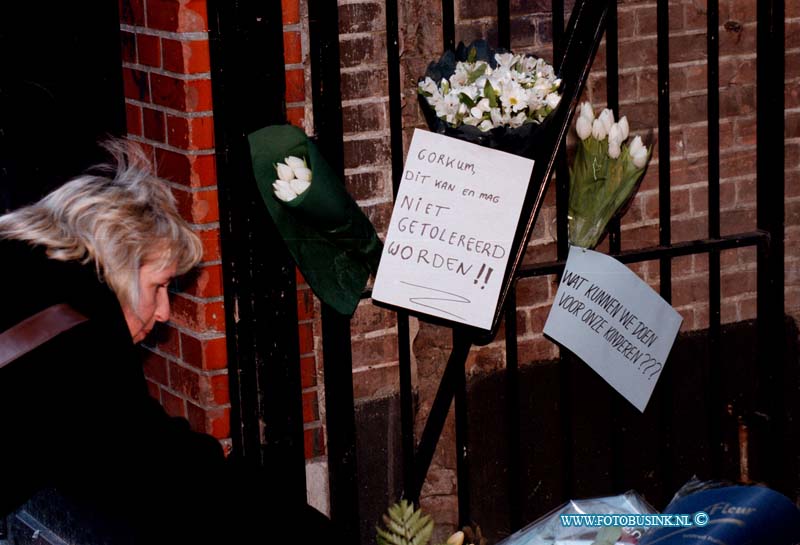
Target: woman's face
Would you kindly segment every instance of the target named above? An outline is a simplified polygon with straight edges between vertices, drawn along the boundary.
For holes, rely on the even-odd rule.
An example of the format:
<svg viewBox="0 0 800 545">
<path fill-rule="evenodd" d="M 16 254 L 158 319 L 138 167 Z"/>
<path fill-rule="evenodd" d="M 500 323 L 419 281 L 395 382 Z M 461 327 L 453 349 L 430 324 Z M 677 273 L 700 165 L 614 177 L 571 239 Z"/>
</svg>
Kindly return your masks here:
<svg viewBox="0 0 800 545">
<path fill-rule="evenodd" d="M 134 343 L 141 342 L 153 328 L 156 322 L 164 322 L 168 320 L 170 315 L 170 306 L 167 287 L 171 279 L 176 273 L 176 263 L 162 269 L 156 262 L 148 262 L 140 267 L 139 274 L 140 295 L 137 308 L 132 308 L 128 305 L 123 305 L 123 312 Z"/>
</svg>

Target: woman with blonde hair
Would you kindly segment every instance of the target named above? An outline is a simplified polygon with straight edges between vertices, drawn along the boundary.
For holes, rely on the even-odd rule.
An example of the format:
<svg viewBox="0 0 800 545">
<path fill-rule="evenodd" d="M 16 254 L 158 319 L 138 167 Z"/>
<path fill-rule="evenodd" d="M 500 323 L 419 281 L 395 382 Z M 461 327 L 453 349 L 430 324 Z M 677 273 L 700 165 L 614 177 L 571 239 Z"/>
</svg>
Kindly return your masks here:
<svg viewBox="0 0 800 545">
<path fill-rule="evenodd" d="M 278 499 L 264 501 L 264 490 L 246 490 L 270 486 L 260 474 L 243 470 L 225 458 L 218 442 L 210 436 L 190 431 L 186 420 L 170 418 L 148 394 L 136 346 L 158 323 L 169 319 L 168 285 L 173 277 L 187 272 L 201 260 L 201 242 L 177 211 L 169 187 L 151 174 L 150 166 L 139 147 L 116 139 L 105 144 L 115 160 L 72 180 L 35 203 L 0 217 L 0 284 L 4 289 L 0 320 L 0 517 L 12 512 L 38 490 L 52 486 L 81 505 L 88 505 L 119 529 L 120 543 L 258 543 L 257 532 L 280 540 L 290 515 L 312 516 L 305 506 L 287 507 Z M 311 517 L 302 535 L 284 536 L 291 541 L 313 540 L 320 520 Z M 254 491 L 263 501 L 251 503 Z"/>
</svg>

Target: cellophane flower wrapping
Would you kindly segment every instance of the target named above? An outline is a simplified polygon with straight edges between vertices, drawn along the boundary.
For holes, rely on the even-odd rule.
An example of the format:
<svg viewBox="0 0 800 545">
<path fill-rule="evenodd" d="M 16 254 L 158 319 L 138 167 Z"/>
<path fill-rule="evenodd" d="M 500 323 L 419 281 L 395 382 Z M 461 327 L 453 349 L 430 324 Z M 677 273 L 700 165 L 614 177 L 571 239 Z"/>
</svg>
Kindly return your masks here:
<svg viewBox="0 0 800 545">
<path fill-rule="evenodd" d="M 555 509 L 501 541 L 496 545 L 592 545 L 599 542 L 605 545 L 636 545 L 644 532 L 644 528 L 604 528 L 581 526 L 568 526 L 562 523 L 562 515 L 592 514 L 620 514 L 629 515 L 658 513 L 655 509 L 651 506 L 636 491 L 629 491 L 620 495 L 590 499 L 572 500 Z"/>
<path fill-rule="evenodd" d="M 580 137 L 570 169 L 570 188 L 568 212 L 568 227 L 570 244 L 591 250 L 599 243 L 611 219 L 624 213 L 642 180 L 650 155 L 650 150 L 637 135 L 630 144 L 625 142 L 628 136 L 627 119 L 623 117 L 619 122 L 625 126 L 622 137 L 610 111 L 606 110 L 595 120 L 587 102 L 581 108 L 581 116 L 576 123 L 576 129 Z M 608 114 L 609 118 L 605 120 L 608 127 L 617 127 L 612 134 L 603 128 L 601 120 Z M 586 128 L 592 125 L 587 119 L 594 121 L 594 129 Z"/>
<path fill-rule="evenodd" d="M 533 157 L 539 134 L 560 102 L 560 81 L 551 66 L 541 59 L 524 55 L 515 55 L 504 50 L 490 48 L 485 40 L 477 40 L 467 46 L 460 42 L 455 51 L 446 51 L 438 61 L 430 63 L 424 76 L 418 83 L 418 96 L 421 108 L 429 127 L 432 131 L 476 144 L 527 157 Z"/>
</svg>

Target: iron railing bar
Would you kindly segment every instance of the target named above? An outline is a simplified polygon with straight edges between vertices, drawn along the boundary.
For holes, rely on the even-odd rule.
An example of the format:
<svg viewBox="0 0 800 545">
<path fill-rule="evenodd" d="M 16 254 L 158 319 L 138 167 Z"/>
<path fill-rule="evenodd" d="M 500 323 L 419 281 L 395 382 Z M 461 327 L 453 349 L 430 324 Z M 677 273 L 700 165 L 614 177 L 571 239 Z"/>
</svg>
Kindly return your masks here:
<svg viewBox="0 0 800 545">
<path fill-rule="evenodd" d="M 322 340 L 324 360 L 324 379 L 329 473 L 331 505 L 331 519 L 341 533 L 347 543 L 359 543 L 359 524 L 358 491 L 356 456 L 356 431 L 354 405 L 354 394 L 352 376 L 352 356 L 350 319 L 322 303 Z"/>
<path fill-rule="evenodd" d="M 321 312 L 326 408 L 327 444 L 331 519 L 346 543 L 358 543 L 360 534 L 356 456 L 355 409 L 352 376 L 352 356 L 350 320 L 323 303 Z M 334 172 L 344 181 L 344 153 L 339 41 L 338 28 L 338 5 L 334 2 L 308 2 L 312 100 L 315 136 L 322 155 L 328 160 Z"/>
<path fill-rule="evenodd" d="M 786 425 L 781 386 L 786 362 L 783 335 L 784 298 L 784 224 L 785 220 L 784 201 L 785 180 L 784 165 L 784 52 L 784 24 L 785 6 L 783 0 L 765 0 L 757 3 L 757 156 L 757 226 L 771 233 L 770 243 L 758 265 L 758 308 L 760 355 L 758 383 L 758 407 L 769 415 L 767 426 L 767 444 L 764 449 L 764 476 L 768 482 L 789 492 L 791 483 L 779 480 L 782 452 L 792 452 L 780 443 Z"/>
<path fill-rule="evenodd" d="M 396 198 L 402 176 L 403 166 L 402 101 L 402 90 L 400 66 L 398 0 L 387 0 L 385 7 L 389 101 L 390 149 L 391 157 L 393 198 Z M 414 420 L 413 389 L 411 368 L 409 313 L 399 309 L 396 313 L 398 344 L 402 454 L 403 476 L 403 489 L 410 489 L 415 481 L 414 466 L 414 452 L 415 444 L 413 424 Z"/>
<path fill-rule="evenodd" d="M 668 246 L 671 242 L 670 147 L 670 103 L 669 80 L 669 2 L 663 1 L 657 3 L 656 11 L 657 27 L 657 71 L 658 117 L 659 231 L 659 245 Z M 672 366 L 668 366 L 660 380 L 660 418 L 661 436 L 658 465 L 661 471 L 660 480 L 668 489 L 672 487 L 672 469 L 671 465 L 672 455 L 672 393 L 674 389 L 674 376 L 672 372 Z M 660 277 L 660 294 L 667 303 L 672 303 L 672 262 L 670 256 L 664 255 L 659 260 Z"/>
<path fill-rule="evenodd" d="M 414 488 L 404 495 L 408 499 L 418 503 L 421 490 L 434 455 L 435 449 L 442 432 L 459 379 L 459 375 L 463 376 L 467 357 L 471 344 L 466 335 L 454 336 L 454 345 L 451 352 L 431 409 L 427 419 L 415 457 L 415 470 L 416 482 Z"/>
<path fill-rule="evenodd" d="M 619 107 L 619 68 L 617 0 L 608 0 L 609 4 L 606 31 L 606 83 L 607 107 L 613 111 L 614 118 L 618 120 L 620 116 Z M 609 224 L 609 251 L 613 254 L 619 253 L 621 249 L 620 230 L 620 218 L 614 217 Z"/>
<path fill-rule="evenodd" d="M 607 107 L 613 111 L 614 119 L 619 120 L 620 116 L 619 105 L 619 65 L 617 0 L 608 0 L 609 4 L 606 31 L 606 83 Z M 611 431 L 612 436 L 611 447 L 612 452 L 610 474 L 613 491 L 621 491 L 623 487 L 624 463 L 622 452 L 624 445 L 623 427 L 621 422 L 622 406 L 623 400 L 618 396 L 610 396 L 610 407 Z M 620 217 L 613 217 L 608 226 L 609 250 L 610 254 L 618 254 L 621 250 Z"/>
<path fill-rule="evenodd" d="M 511 49 L 510 13 L 510 0 L 497 0 L 498 39 L 498 47 L 507 50 Z"/>
<path fill-rule="evenodd" d="M 470 463 L 469 448 L 466 375 L 463 363 L 461 372 L 455 374 L 454 396 L 456 459 L 458 510 L 459 525 L 463 527 L 471 524 L 469 461 Z M 453 347 L 464 345 L 468 347 L 472 344 L 464 331 L 460 328 L 453 328 Z M 466 362 L 466 353 L 463 361 Z"/>
<path fill-rule="evenodd" d="M 669 7 L 668 2 L 657 2 L 657 28 L 658 130 L 659 204 L 659 244 L 666 247 L 671 243 L 670 152 L 670 108 L 669 85 Z M 660 263 L 660 289 L 661 295 L 667 302 L 671 302 L 671 261 L 669 257 L 664 257 Z"/>
<path fill-rule="evenodd" d="M 657 246 L 647 248 L 627 250 L 613 257 L 623 263 L 634 263 L 665 258 L 672 258 L 695 254 L 706 253 L 713 249 L 720 251 L 730 249 L 758 245 L 762 240 L 771 238 L 767 231 L 755 231 L 723 236 L 717 239 L 711 239 L 687 241 L 663 247 Z M 546 275 L 557 274 L 562 271 L 566 262 L 565 260 L 560 260 L 530 265 L 519 269 L 519 278 L 527 278 Z"/>
<path fill-rule="evenodd" d="M 411 371 L 410 336 L 409 318 L 408 313 L 403 311 L 397 311 L 398 343 L 400 395 L 402 456 L 403 472 L 403 490 L 410 490 L 416 481 L 414 459 L 415 446 L 414 427 L 414 405 L 413 388 Z"/>
<path fill-rule="evenodd" d="M 566 259 L 569 249 L 569 228 L 568 220 L 569 198 L 569 173 L 565 143 L 565 139 L 561 139 L 555 165 L 556 199 L 556 252 L 559 260 Z M 572 455 L 573 439 L 570 411 L 560 411 L 561 427 L 564 432 L 561 437 L 563 454 L 562 477 L 564 499 L 571 497 L 572 483 L 574 479 L 573 454 Z M 564 0 L 552 0 L 553 56 L 554 65 L 560 66 L 563 61 L 565 48 L 564 39 Z M 573 368 L 569 354 L 563 347 L 559 346 L 559 359 L 560 363 L 558 371 L 561 407 L 570 406 L 570 387 Z"/>
<path fill-rule="evenodd" d="M 444 51 L 455 49 L 455 19 L 454 0 L 442 0 L 442 33 L 443 47 Z"/>
<path fill-rule="evenodd" d="M 523 525 L 522 515 L 523 496 L 522 489 L 522 465 L 520 447 L 520 417 L 521 409 L 520 404 L 518 355 L 516 286 L 512 286 L 509 296 L 509 302 L 505 307 L 506 379 L 506 410 L 508 461 L 508 508 L 510 528 L 512 533 Z"/>
<path fill-rule="evenodd" d="M 565 146 L 563 139 L 559 144 L 559 149 L 557 153 L 555 166 L 556 196 L 556 234 L 557 256 L 561 259 L 566 258 L 569 246 L 568 235 L 569 173 Z M 556 67 L 563 61 L 564 49 L 564 0 L 553 0 L 551 4 L 552 8 L 551 22 L 553 30 L 553 60 Z"/>
<path fill-rule="evenodd" d="M 709 325 L 709 365 L 707 390 L 710 394 L 707 408 L 711 454 L 712 477 L 719 478 L 723 459 L 723 436 L 722 425 L 725 420 L 722 408 L 722 368 L 720 339 L 721 335 L 721 268 L 719 251 L 711 250 L 708 255 Z M 707 100 L 708 122 L 708 234 L 710 238 L 718 238 L 720 234 L 720 213 L 719 86 L 719 9 L 718 0 L 707 0 Z"/>
<path fill-rule="evenodd" d="M 387 62 L 389 101 L 389 118 L 391 163 L 393 196 L 396 196 L 399 187 L 403 169 L 402 103 L 402 91 L 400 61 L 398 7 L 397 0 L 387 0 L 385 7 L 386 31 Z"/>
<path fill-rule="evenodd" d="M 281 37 L 281 6 L 244 2 L 235 4 L 209 0 L 208 5 L 216 158 L 220 214 L 219 223 L 222 257 L 229 387 L 231 399 L 231 441 L 236 455 L 268 470 L 275 478 L 275 485 L 285 489 L 287 502 L 305 500 L 305 466 L 303 456 L 303 429 L 299 366 L 296 291 L 294 263 L 273 223 L 265 218 L 264 207 L 253 178 L 246 134 L 267 125 L 285 122 L 283 45 Z M 273 50 L 273 56 L 254 66 L 243 60 L 262 50 Z"/>
</svg>

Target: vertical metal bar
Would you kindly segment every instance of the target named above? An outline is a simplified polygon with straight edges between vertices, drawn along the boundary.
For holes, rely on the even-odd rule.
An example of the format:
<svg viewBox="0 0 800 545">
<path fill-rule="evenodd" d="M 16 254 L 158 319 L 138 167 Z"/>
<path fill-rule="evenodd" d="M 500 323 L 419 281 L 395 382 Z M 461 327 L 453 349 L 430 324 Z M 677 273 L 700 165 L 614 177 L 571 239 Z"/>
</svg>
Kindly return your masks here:
<svg viewBox="0 0 800 545">
<path fill-rule="evenodd" d="M 718 238 L 720 234 L 720 183 L 719 94 L 719 11 L 718 0 L 707 0 L 707 99 L 708 121 L 708 228 L 709 238 Z M 709 264 L 709 356 L 708 391 L 710 395 L 707 407 L 711 458 L 712 476 L 719 479 L 722 468 L 722 422 L 724 421 L 723 404 L 721 393 L 721 348 L 720 344 L 721 326 L 720 252 L 712 249 L 708 254 Z"/>
<path fill-rule="evenodd" d="M 415 414 L 413 404 L 413 395 L 411 370 L 409 317 L 407 312 L 397 312 L 397 319 L 399 355 L 401 427 L 401 438 L 403 453 L 402 460 L 403 468 L 403 489 L 406 493 L 414 488 L 416 480 L 414 460 L 415 450 L 414 425 Z"/>
<path fill-rule="evenodd" d="M 657 38 L 658 122 L 659 192 L 659 242 L 661 246 L 669 246 L 671 242 L 670 153 L 670 107 L 669 84 L 669 3 L 665 1 L 657 2 Z M 672 419 L 671 393 L 675 384 L 669 366 L 661 379 L 662 400 L 661 407 L 662 448 L 659 463 L 662 473 L 661 480 L 667 489 L 672 488 Z M 660 294 L 667 302 L 671 302 L 672 282 L 671 268 L 672 260 L 668 257 L 661 257 L 660 262 Z"/>
<path fill-rule="evenodd" d="M 510 50 L 511 46 L 510 15 L 510 0 L 497 0 L 498 38 L 498 46 L 503 49 Z"/>
<path fill-rule="evenodd" d="M 332 520 L 347 543 L 359 543 L 359 522 L 354 401 L 352 378 L 352 362 L 350 322 L 348 317 L 342 316 L 327 305 L 322 304 L 322 339 L 325 374 L 326 418 L 328 434 L 328 455 Z M 315 133 L 320 150 L 335 172 L 344 180 L 344 154 L 342 108 L 341 104 L 338 20 L 337 2 L 308 2 L 312 97 Z"/>
<path fill-rule="evenodd" d="M 606 77 L 607 107 L 613 111 L 615 119 L 619 119 L 619 92 L 618 31 L 617 0 L 609 0 L 606 31 Z M 619 218 L 614 218 L 610 223 L 608 228 L 609 244 L 609 250 L 611 254 L 619 254 L 621 247 Z"/>
<path fill-rule="evenodd" d="M 657 2 L 657 12 L 658 114 L 659 199 L 659 244 L 668 247 L 671 243 L 670 148 L 670 108 L 669 85 L 669 2 Z M 661 258 L 660 263 L 660 292 L 662 297 L 669 302 L 671 301 L 671 258 Z"/>
<path fill-rule="evenodd" d="M 275 470 L 275 483 L 286 491 L 288 502 L 305 501 L 305 479 L 295 277 L 295 266 L 277 230 L 264 211 L 264 205 L 253 180 L 246 134 L 263 126 L 285 122 L 284 97 L 284 72 L 281 10 L 279 5 L 244 1 L 234 3 L 208 0 L 217 176 L 220 205 L 220 223 L 231 400 L 232 442 L 236 454 Z M 268 50 L 275 53 L 255 64 L 249 61 L 255 52 Z"/>
<path fill-rule="evenodd" d="M 402 93 L 400 67 L 398 12 L 397 0 L 387 0 L 385 7 L 387 42 L 387 60 L 388 78 L 390 142 L 393 196 L 396 197 L 402 176 L 403 164 L 402 103 Z M 409 315 L 404 310 L 396 313 L 397 322 L 401 419 L 401 438 L 403 454 L 403 490 L 412 490 L 416 479 L 414 471 L 414 417 L 410 346 Z"/>
<path fill-rule="evenodd" d="M 426 422 L 415 458 L 415 473 L 417 480 L 413 489 L 409 491 L 406 497 L 416 503 L 419 499 L 419 495 L 435 452 L 435 449 L 441 435 L 459 380 L 459 376 L 463 376 L 465 371 L 465 364 L 471 345 L 469 339 L 463 335 L 454 336 L 455 342 Z"/>
<path fill-rule="evenodd" d="M 562 142 L 556 158 L 556 205 L 557 255 L 559 260 L 566 259 L 569 247 L 568 224 L 569 178 L 565 147 Z M 564 0 L 552 0 L 553 54 L 553 66 L 560 66 L 564 53 L 563 41 L 564 37 Z M 563 73 L 558 75 L 563 77 Z"/>
<path fill-rule="evenodd" d="M 609 0 L 606 31 L 606 82 L 607 108 L 611 109 L 615 119 L 619 120 L 619 68 L 617 0 Z M 622 427 L 620 422 L 621 406 L 623 402 L 618 396 L 611 396 L 610 407 L 612 442 L 611 466 L 610 471 L 613 490 L 622 490 L 624 478 L 623 458 L 621 448 L 623 441 Z M 608 224 L 609 254 L 619 254 L 621 245 L 620 236 L 620 223 L 619 218 L 615 218 Z"/>
<path fill-rule="evenodd" d="M 386 30 L 387 62 L 388 77 L 390 142 L 392 177 L 393 196 L 397 194 L 402 175 L 403 163 L 402 107 L 402 93 L 400 61 L 398 18 L 398 7 L 397 0 L 387 0 L 385 6 Z"/>
<path fill-rule="evenodd" d="M 455 49 L 455 21 L 454 0 L 442 0 L 442 16 L 443 48 L 445 51 Z"/>
<path fill-rule="evenodd" d="M 769 416 L 768 442 L 763 460 L 765 468 L 764 476 L 775 485 L 781 482 L 780 470 L 782 458 L 781 435 L 785 427 L 781 386 L 786 360 L 783 339 L 784 287 L 784 163 L 783 146 L 784 124 L 784 2 L 780 0 L 766 0 L 757 4 L 757 225 L 770 233 L 768 250 L 758 264 L 758 302 L 760 373 L 758 388 L 759 405 Z"/>
<path fill-rule="evenodd" d="M 571 392 L 570 388 L 573 366 L 574 362 L 568 352 L 560 348 L 559 382 L 561 427 L 564 432 L 562 436 L 563 462 L 563 493 L 565 498 L 569 498 L 573 487 L 574 473 L 572 448 L 573 444 L 571 402 Z M 569 250 L 568 217 L 569 193 L 569 174 L 565 146 L 561 145 L 556 158 L 555 168 L 556 172 L 556 210 L 557 256 L 559 260 L 565 260 Z M 564 0 L 552 0 L 551 6 L 552 12 L 553 44 L 553 66 L 561 66 L 565 50 L 564 43 Z M 565 74 L 559 74 L 562 78 Z"/>
<path fill-rule="evenodd" d="M 324 377 L 328 456 L 330 483 L 331 519 L 341 533 L 346 543 L 359 543 L 359 517 L 354 402 L 352 375 L 352 361 L 350 321 L 349 317 L 341 315 L 324 303 L 322 309 L 322 338 L 324 361 Z"/>
<path fill-rule="evenodd" d="M 523 503 L 520 440 L 520 403 L 517 328 L 517 313 L 516 290 L 514 285 L 509 293 L 505 310 L 506 373 L 506 407 L 508 462 L 508 508 L 510 528 L 513 532 L 522 527 L 522 507 Z"/>
<path fill-rule="evenodd" d="M 469 446 L 466 377 L 463 363 L 460 372 L 455 375 L 454 407 L 455 411 L 455 430 L 457 473 L 459 524 L 462 527 L 471 523 L 469 462 L 470 464 Z M 463 329 L 456 327 L 453 331 L 453 342 L 454 350 L 458 346 L 471 344 Z M 468 348 L 464 356 L 464 362 L 469 350 Z"/>
</svg>

